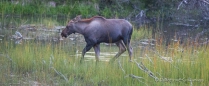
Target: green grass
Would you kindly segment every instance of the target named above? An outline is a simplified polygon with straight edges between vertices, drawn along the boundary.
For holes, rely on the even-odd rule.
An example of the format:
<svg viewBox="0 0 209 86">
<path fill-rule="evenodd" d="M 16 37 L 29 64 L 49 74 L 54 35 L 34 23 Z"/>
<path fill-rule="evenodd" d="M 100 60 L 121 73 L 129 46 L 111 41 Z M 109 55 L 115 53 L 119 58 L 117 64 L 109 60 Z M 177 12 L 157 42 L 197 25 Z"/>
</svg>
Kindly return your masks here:
<svg viewBox="0 0 209 86">
<path fill-rule="evenodd" d="M 142 52 L 142 49 L 134 47 L 134 62 L 129 62 L 127 57 L 121 57 L 113 63 L 102 61 L 96 64 L 95 60 L 88 61 L 84 61 L 81 65 L 80 61 L 80 57 L 73 56 L 76 54 L 74 48 L 72 48 L 77 46 L 69 46 L 62 42 L 58 43 L 48 42 L 46 43 L 30 41 L 24 41 L 21 45 L 16 45 L 11 41 L 2 41 L 0 48 L 0 85 L 18 85 L 25 86 L 37 84 L 40 85 L 56 85 L 60 86 L 64 85 L 77 86 L 93 86 L 97 85 L 102 86 L 109 86 L 107 85 L 116 86 L 147 86 L 187 86 L 191 84 L 195 86 L 199 85 L 201 86 L 205 86 L 209 85 L 209 67 L 207 67 L 209 58 L 208 57 L 209 48 L 206 45 L 202 46 L 197 46 L 186 44 L 183 46 L 178 43 L 172 43 L 166 47 L 161 42 L 157 42 L 155 48 L 145 47 Z M 156 77 L 155 79 L 149 76 L 149 73 Z M 133 35 L 138 34 L 136 30 Z M 170 58 L 167 61 L 165 57 Z M 142 69 L 139 68 L 140 65 Z M 139 64 L 139 66 L 136 65 Z"/>
<path fill-rule="evenodd" d="M 57 15 L 66 17 L 74 17 L 81 14 L 85 17 L 89 17 L 97 15 L 97 10 L 92 6 L 94 5 L 87 5 L 86 3 L 82 2 L 75 2 L 65 5 L 59 5 L 55 7 L 51 7 L 46 5 L 46 3 L 38 4 L 31 3 L 22 5 L 21 2 L 17 4 L 14 4 L 10 2 L 6 1 L 2 2 L 0 2 L 0 7 L 1 5 L 0 11 L 2 16 L 5 15 L 25 15 L 23 16 L 31 15 L 29 16 L 38 15 L 42 16 L 46 15 L 50 16 Z"/>
<path fill-rule="evenodd" d="M 137 40 L 144 39 L 148 39 L 152 38 L 152 29 L 151 31 L 152 28 L 151 27 L 147 27 L 145 24 L 144 26 L 142 26 L 139 28 L 134 28 L 132 35 L 132 39 Z"/>
<path fill-rule="evenodd" d="M 1 5 L 0 11 L 0 15 L 8 16 L 15 15 L 21 15 L 25 16 L 30 15 L 30 16 L 37 15 L 43 16 L 44 15 L 50 16 L 57 15 L 67 17 L 65 16 L 73 18 L 74 17 L 77 15 L 81 15 L 81 13 L 84 18 L 88 18 L 97 15 L 103 16 L 107 18 L 116 18 L 114 17 L 124 18 L 130 15 L 130 12 L 132 15 L 136 15 L 139 13 L 133 9 L 132 4 L 126 3 L 124 3 L 120 5 L 117 2 L 113 1 L 114 2 L 113 4 L 107 3 L 105 3 L 99 0 L 85 1 L 87 0 L 71 1 L 65 1 L 65 2 L 57 0 L 56 7 L 54 7 L 48 6 L 48 1 L 40 1 L 42 0 L 35 1 L 31 1 L 27 3 L 26 4 L 24 0 L 21 0 L 17 3 L 12 3 L 11 1 L 7 1 L 3 0 L 5 1 L 0 2 L 0 7 Z"/>
</svg>

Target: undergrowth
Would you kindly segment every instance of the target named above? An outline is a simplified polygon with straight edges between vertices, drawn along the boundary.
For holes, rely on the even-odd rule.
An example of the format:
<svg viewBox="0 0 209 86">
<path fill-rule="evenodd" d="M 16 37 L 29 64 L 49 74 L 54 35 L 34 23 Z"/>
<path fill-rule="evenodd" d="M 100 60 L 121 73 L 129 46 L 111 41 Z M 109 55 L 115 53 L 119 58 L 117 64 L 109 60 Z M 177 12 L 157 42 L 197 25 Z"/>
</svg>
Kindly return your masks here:
<svg viewBox="0 0 209 86">
<path fill-rule="evenodd" d="M 80 64 L 80 57 L 76 57 L 76 53 L 73 47 L 76 46 L 66 46 L 66 43 L 61 41 L 58 43 L 54 43 L 48 42 L 46 43 L 30 41 L 24 41 L 22 44 L 18 45 L 15 44 L 10 41 L 6 41 L 1 43 L 0 50 L 0 84 L 3 85 L 53 85 L 93 85 L 103 85 L 101 86 L 112 85 L 116 86 L 137 85 L 148 86 L 152 85 L 159 86 L 178 85 L 182 86 L 189 85 L 200 85 L 205 86 L 209 84 L 208 80 L 209 68 L 205 65 L 209 65 L 207 61 L 209 60 L 208 57 L 209 48 L 205 45 L 201 46 L 186 45 L 182 46 L 180 43 L 176 42 L 172 43 L 166 47 L 164 44 L 156 43 L 154 48 L 149 46 L 142 48 L 134 47 L 134 58 L 133 62 L 128 62 L 128 57 L 122 58 L 117 59 L 115 62 L 111 63 L 105 61 L 101 61 L 97 64 L 94 60 L 86 61 Z M 134 35 L 138 34 L 135 31 Z M 141 56 L 138 54 L 142 54 Z"/>
</svg>

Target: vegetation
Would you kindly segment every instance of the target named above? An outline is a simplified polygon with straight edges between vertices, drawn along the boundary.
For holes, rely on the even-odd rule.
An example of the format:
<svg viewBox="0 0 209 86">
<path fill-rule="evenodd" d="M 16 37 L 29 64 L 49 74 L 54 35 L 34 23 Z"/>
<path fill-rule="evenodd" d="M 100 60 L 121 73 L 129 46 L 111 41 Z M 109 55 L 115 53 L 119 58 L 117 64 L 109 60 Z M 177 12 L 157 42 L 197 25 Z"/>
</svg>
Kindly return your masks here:
<svg viewBox="0 0 209 86">
<path fill-rule="evenodd" d="M 37 0 L 33 1 L 29 0 L 23 0 L 13 1 L 3 0 L 0 4 L 1 7 L 0 10 L 1 15 L 6 15 L 10 14 L 17 15 L 54 15 L 67 16 L 72 18 L 73 17 L 76 15 L 82 14 L 85 17 L 90 17 L 95 15 L 99 15 L 104 16 L 110 18 L 120 17 L 121 18 L 125 18 L 129 16 L 133 17 L 131 16 L 137 15 L 139 14 L 141 10 L 148 9 L 149 12 L 152 12 L 147 14 L 149 15 L 148 16 L 156 17 L 157 13 L 159 13 L 160 9 L 165 7 L 165 5 L 157 2 L 159 1 L 151 0 L 144 0 L 140 1 L 136 0 L 121 1 L 101 0 L 87 0 L 89 1 L 83 0 Z M 165 2 L 166 4 L 166 1 L 163 1 L 163 3 Z M 168 5 L 166 5 L 166 6 L 170 6 Z M 51 4 L 49 3 L 52 2 Z"/>
<path fill-rule="evenodd" d="M 45 4 L 32 4 L 34 3 L 22 5 L 21 3 L 16 4 L 9 2 L 5 1 L 7 2 L 1 2 L 0 4 L 2 8 L 0 8 L 0 13 L 1 11 L 2 15 L 10 14 L 15 15 L 47 15 L 52 16 L 52 15 L 69 16 L 70 14 L 70 17 L 74 17 L 74 16 L 79 14 L 83 14 L 83 16 L 92 16 L 97 15 L 96 12 L 96 10 L 92 6 L 94 5 L 88 5 L 85 3 L 80 3 L 79 1 L 77 2 L 72 3 L 69 5 L 60 5 L 56 7 L 52 7 Z"/>
<path fill-rule="evenodd" d="M 176 17 L 184 17 L 189 19 L 191 18 L 195 19 L 201 17 L 208 17 L 207 15 L 209 11 L 207 1 L 206 2 L 197 0 L 193 0 L 189 1 L 185 0 L 180 1 L 176 0 L 123 0 L 72 0 L 21 0 L 15 0 L 7 1 L 9 0 L 4 0 L 0 2 L 0 7 L 1 5 L 0 11 L 1 15 L 15 14 L 15 15 L 19 14 L 24 15 L 54 15 L 67 16 L 72 18 L 76 15 L 82 14 L 85 17 L 90 17 L 95 15 L 99 15 L 104 16 L 108 18 L 113 18 L 117 17 L 122 18 L 134 18 L 139 15 L 142 10 L 146 11 L 146 16 L 151 19 L 154 18 L 154 19 L 159 17 L 166 20 L 177 19 Z M 203 15 L 198 15 L 201 14 Z M 192 16 L 187 16 L 190 15 Z"/>
<path fill-rule="evenodd" d="M 166 39 L 161 30 L 164 22 L 159 19 L 158 17 L 169 18 L 172 9 L 177 6 L 177 4 L 169 5 L 169 3 L 178 3 L 174 0 L 158 0 L 135 0 L 125 0 L 130 2 L 122 2 L 123 0 L 73 0 L 52 0 L 56 3 L 56 7 L 47 5 L 50 0 L 19 0 L 18 4 L 7 0 L 0 1 L 0 16 L 1 14 L 0 23 L 0 85 L 6 86 L 13 85 L 23 86 L 34 85 L 71 86 L 90 86 L 94 85 L 105 86 L 148 86 L 182 86 L 195 85 L 205 86 L 209 85 L 209 68 L 207 67 L 209 58 L 208 57 L 209 48 L 207 43 L 200 45 L 195 44 L 192 40 L 184 40 L 184 43 L 180 43 L 181 40 L 175 40 L 167 44 L 163 43 Z M 139 29 L 135 27 L 132 37 L 132 43 L 134 50 L 133 57 L 134 61 L 130 63 L 126 52 L 114 62 L 110 63 L 106 60 L 102 60 L 98 63 L 96 63 L 94 58 L 89 60 L 90 57 L 85 57 L 85 60 L 81 65 L 80 60 L 80 54 L 83 47 L 76 43 L 67 44 L 66 40 L 58 41 L 50 41 L 30 40 L 25 39 L 21 44 L 15 44 L 14 40 L 10 40 L 14 30 L 25 30 L 25 35 L 31 34 L 35 35 L 40 34 L 34 30 L 30 31 L 27 27 L 22 29 L 17 27 L 23 25 L 36 26 L 35 29 L 45 28 L 40 31 L 44 32 L 46 28 L 54 29 L 54 27 L 60 25 L 64 26 L 68 20 L 79 14 L 82 14 L 84 18 L 96 15 L 101 15 L 110 18 L 124 18 L 130 15 L 138 15 L 141 9 L 148 11 L 147 16 L 155 17 L 157 16 L 157 23 L 156 27 L 148 26 L 149 25 L 140 26 Z M 103 45 L 101 43 L 101 52 L 106 52 L 110 53 L 117 52 L 118 48 L 113 45 L 109 46 Z M 105 57 L 109 60 L 114 56 L 109 55 Z M 14 15 L 20 15 L 16 19 Z M 59 16 L 66 16 L 60 19 Z M 87 53 L 87 55 L 94 55 L 94 53 L 92 54 Z M 157 34 L 153 34 L 154 31 Z M 146 41 L 146 43 L 142 42 Z"/>
<path fill-rule="evenodd" d="M 162 43 L 163 39 L 161 39 L 156 41 L 156 46 L 150 45 L 145 47 L 139 48 L 133 44 L 137 48 L 134 48 L 134 62 L 128 62 L 128 56 L 122 57 L 112 63 L 102 61 L 96 64 L 95 60 L 86 61 L 82 64 L 79 62 L 80 56 L 76 54 L 75 46 L 69 46 L 64 42 L 60 41 L 59 43 L 50 42 L 32 41 L 24 41 L 21 45 L 16 45 L 11 41 L 5 41 L 1 42 L 0 51 L 0 70 L 0 84 L 4 85 L 56 85 L 96 85 L 106 86 L 107 85 L 121 86 L 122 85 L 138 85 L 147 86 L 153 85 L 157 86 L 180 85 L 178 86 L 193 85 L 200 85 L 204 86 L 209 85 L 208 78 L 209 70 L 207 66 L 208 65 L 208 55 L 209 49 L 207 45 L 201 46 L 194 46 L 188 42 L 183 46 L 178 43 L 180 42 L 174 42 L 167 46 L 167 47 Z M 119 49 L 113 46 L 109 52 L 115 52 Z M 134 36 L 140 36 L 135 30 Z M 101 50 L 105 51 L 106 47 L 101 47 Z M 146 29 L 139 33 L 146 33 Z M 111 56 L 105 58 L 113 58 Z"/>
</svg>

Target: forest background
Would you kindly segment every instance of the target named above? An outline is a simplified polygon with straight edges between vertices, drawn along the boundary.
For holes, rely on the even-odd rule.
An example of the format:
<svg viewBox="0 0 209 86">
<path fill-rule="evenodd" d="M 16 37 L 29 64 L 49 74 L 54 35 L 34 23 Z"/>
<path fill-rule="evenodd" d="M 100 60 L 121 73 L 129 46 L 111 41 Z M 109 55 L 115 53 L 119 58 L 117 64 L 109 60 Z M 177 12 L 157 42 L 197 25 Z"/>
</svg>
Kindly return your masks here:
<svg viewBox="0 0 209 86">
<path fill-rule="evenodd" d="M 0 3 L 1 8 L 0 9 L 1 16 L 6 15 L 44 15 L 48 16 L 59 15 L 57 16 L 72 18 L 76 16 L 82 14 L 83 18 L 88 18 L 96 15 L 103 16 L 109 18 L 124 18 L 128 20 L 136 21 L 142 23 L 151 22 L 155 22 L 158 20 L 175 20 L 181 22 L 182 24 L 186 22 L 191 22 L 191 19 L 196 20 L 208 20 L 209 18 L 209 1 L 205 0 L 2 0 Z"/>
</svg>

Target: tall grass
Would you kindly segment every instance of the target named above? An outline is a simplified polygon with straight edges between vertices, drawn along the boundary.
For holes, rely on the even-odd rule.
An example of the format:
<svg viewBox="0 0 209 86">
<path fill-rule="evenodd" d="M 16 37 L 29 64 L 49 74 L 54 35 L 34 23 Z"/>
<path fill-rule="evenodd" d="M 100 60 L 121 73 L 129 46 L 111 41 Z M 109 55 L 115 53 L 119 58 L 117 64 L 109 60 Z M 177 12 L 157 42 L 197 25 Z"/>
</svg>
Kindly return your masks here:
<svg viewBox="0 0 209 86">
<path fill-rule="evenodd" d="M 55 1 L 57 5 L 55 7 L 49 6 L 48 1 L 40 1 L 42 0 L 34 1 L 29 1 L 21 0 L 19 1 L 4 1 L 0 2 L 1 9 L 0 7 L 1 16 L 2 15 L 43 15 L 51 15 L 49 16 L 55 15 L 71 17 L 71 18 L 77 16 L 75 15 L 80 15 L 82 14 L 85 19 L 85 17 L 88 18 L 97 15 L 103 16 L 108 18 L 112 18 L 117 17 L 124 18 L 130 15 L 130 13 L 135 15 L 138 12 L 133 9 L 132 5 L 128 3 L 126 3 L 119 5 L 119 3 L 113 0 L 114 4 L 106 3 L 100 2 L 100 0 L 92 0 L 88 1 L 84 0 L 74 1 L 64 1 L 66 2 L 60 1 Z"/>
<path fill-rule="evenodd" d="M 132 35 L 132 39 L 137 40 L 144 39 L 148 39 L 152 38 L 152 29 L 151 31 L 152 27 L 147 27 L 149 26 L 145 25 L 143 26 L 142 26 L 138 28 L 134 28 L 133 34 Z"/>
<path fill-rule="evenodd" d="M 76 46 L 67 46 L 67 44 L 62 41 L 58 43 L 48 42 L 46 43 L 30 41 L 25 41 L 20 45 L 16 45 L 10 41 L 6 41 L 1 43 L 0 50 L 0 84 L 3 85 L 53 85 L 76 85 L 76 86 L 80 85 L 84 86 L 95 85 L 105 86 L 109 85 L 118 86 L 131 86 L 129 85 L 138 86 L 148 86 L 152 85 L 157 86 L 166 86 L 171 85 L 175 86 L 178 85 L 182 86 L 189 85 L 199 85 L 204 86 L 209 85 L 208 78 L 209 80 L 209 68 L 206 66 L 209 65 L 208 60 L 209 60 L 208 55 L 209 49 L 206 45 L 202 46 L 194 46 L 189 44 L 189 43 L 183 46 L 178 42 L 172 43 L 166 47 L 163 43 L 158 40 L 154 48 L 145 47 L 143 51 L 138 47 L 134 47 L 134 62 L 128 62 L 128 57 L 124 58 L 120 58 L 112 63 L 102 61 L 96 64 L 95 60 L 85 61 L 82 64 L 79 62 L 80 58 L 75 55 L 76 53 L 73 47 Z M 133 35 L 138 35 L 137 31 L 135 31 Z"/>
<path fill-rule="evenodd" d="M 46 6 L 48 5 L 46 3 L 42 4 L 36 4 L 30 3 L 26 4 L 22 4 L 22 2 L 17 3 L 17 4 L 6 1 L 0 3 L 1 8 L 0 9 L 1 15 L 51 15 L 49 16 L 55 15 L 66 16 L 75 17 L 73 16 L 82 14 L 84 17 L 88 17 L 92 16 L 97 15 L 97 10 L 92 6 L 94 5 L 87 5 L 87 4 L 83 2 L 79 2 L 77 1 L 73 3 L 65 5 L 59 5 L 55 7 Z"/>
</svg>

